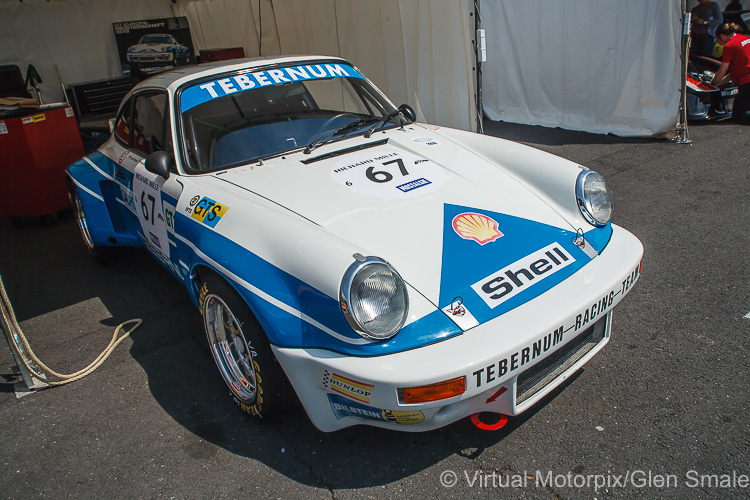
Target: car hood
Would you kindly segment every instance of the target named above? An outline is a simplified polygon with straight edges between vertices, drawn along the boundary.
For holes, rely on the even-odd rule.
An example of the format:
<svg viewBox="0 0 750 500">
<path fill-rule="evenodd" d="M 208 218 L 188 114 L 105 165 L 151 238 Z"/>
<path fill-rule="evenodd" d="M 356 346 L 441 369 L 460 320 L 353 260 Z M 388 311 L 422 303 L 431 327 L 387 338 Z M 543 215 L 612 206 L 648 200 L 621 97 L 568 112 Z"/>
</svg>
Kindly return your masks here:
<svg viewBox="0 0 750 500">
<path fill-rule="evenodd" d="M 391 130 L 368 139 L 360 137 L 324 146 L 307 155 L 301 153 L 221 172 L 217 177 L 280 205 L 358 247 L 361 254 L 380 257 L 388 261 L 408 283 L 465 329 L 488 320 L 540 294 L 574 273 L 595 255 L 581 250 L 574 242 L 577 230 L 549 205 L 540 195 L 506 172 L 501 165 L 485 159 L 447 138 L 416 126 L 403 130 Z M 592 237 L 588 232 L 585 237 L 601 247 L 606 243 L 602 236 Z"/>
<path fill-rule="evenodd" d="M 147 50 L 160 51 L 170 47 L 175 46 L 171 44 L 159 43 L 149 43 L 147 44 L 140 44 L 130 47 L 129 51 L 142 51 Z"/>
</svg>

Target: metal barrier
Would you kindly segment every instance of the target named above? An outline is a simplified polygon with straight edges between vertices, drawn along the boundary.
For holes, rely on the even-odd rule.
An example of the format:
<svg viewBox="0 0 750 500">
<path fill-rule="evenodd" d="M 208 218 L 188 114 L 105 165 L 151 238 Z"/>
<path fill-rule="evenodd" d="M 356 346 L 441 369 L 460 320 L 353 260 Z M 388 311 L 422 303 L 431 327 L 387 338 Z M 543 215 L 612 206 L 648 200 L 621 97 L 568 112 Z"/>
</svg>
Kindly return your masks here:
<svg viewBox="0 0 750 500">
<path fill-rule="evenodd" d="M 67 384 L 78 380 L 88 375 L 97 369 L 112 353 L 117 346 L 142 324 L 142 319 L 132 319 L 124 322 L 117 326 L 107 347 L 87 366 L 73 373 L 67 374 L 60 373 L 48 367 L 35 355 L 16 318 L 0 275 L 0 323 L 13 356 L 16 363 L 17 370 L 23 378 L 23 386 L 17 383 L 16 394 L 18 398 L 28 394 L 34 390 L 40 389 L 50 386 L 57 386 Z M 130 324 L 135 325 L 121 335 L 120 333 Z M 47 381 L 47 375 L 55 378 Z"/>
<path fill-rule="evenodd" d="M 29 394 L 36 390 L 42 389 L 49 386 L 44 375 L 40 378 L 30 372 L 28 366 L 41 375 L 41 371 L 34 361 L 29 357 L 21 341 L 20 333 L 16 325 L 15 317 L 0 277 L 0 286 L 2 294 L 2 300 L 0 300 L 0 324 L 13 357 L 16 364 L 14 371 L 21 375 L 22 381 L 17 383 L 14 387 L 17 399 Z"/>
</svg>

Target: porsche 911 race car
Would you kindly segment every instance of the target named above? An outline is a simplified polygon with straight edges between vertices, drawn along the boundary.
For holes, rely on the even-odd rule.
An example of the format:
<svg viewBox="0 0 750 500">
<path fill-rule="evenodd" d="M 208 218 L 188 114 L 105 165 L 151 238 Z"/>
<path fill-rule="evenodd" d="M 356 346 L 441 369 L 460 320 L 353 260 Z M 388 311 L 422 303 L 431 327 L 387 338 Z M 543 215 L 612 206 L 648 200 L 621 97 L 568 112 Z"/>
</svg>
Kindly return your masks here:
<svg viewBox="0 0 750 500">
<path fill-rule="evenodd" d="M 140 38 L 137 44 L 128 48 L 127 53 L 127 61 L 130 63 L 158 63 L 175 65 L 182 61 L 187 61 L 189 53 L 188 47 L 182 45 L 176 40 L 174 36 L 167 34 L 146 34 Z"/>
<path fill-rule="evenodd" d="M 260 418 L 281 411 L 297 396 L 315 426 L 326 432 L 360 424 L 410 431 L 432 430 L 480 412 L 516 415 L 532 406 L 587 362 L 609 341 L 613 309 L 639 279 L 643 248 L 637 237 L 610 222 L 614 197 L 603 176 L 564 159 L 515 143 L 463 131 L 417 123 L 409 105 L 394 106 L 355 66 L 340 58 L 308 56 L 221 62 L 162 73 L 137 85 L 122 103 L 110 138 L 100 149 L 68 167 L 71 200 L 84 241 L 93 256 L 119 246 L 144 247 L 187 288 L 202 316 L 210 350 L 231 397 L 243 411 Z"/>
</svg>

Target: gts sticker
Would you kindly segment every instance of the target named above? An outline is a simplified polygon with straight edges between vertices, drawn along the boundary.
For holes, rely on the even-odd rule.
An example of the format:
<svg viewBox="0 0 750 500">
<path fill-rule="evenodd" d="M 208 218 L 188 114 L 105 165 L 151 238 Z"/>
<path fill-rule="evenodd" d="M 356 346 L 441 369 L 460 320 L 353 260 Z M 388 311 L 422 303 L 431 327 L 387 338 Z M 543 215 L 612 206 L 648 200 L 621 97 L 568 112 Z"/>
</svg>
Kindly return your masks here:
<svg viewBox="0 0 750 500">
<path fill-rule="evenodd" d="M 229 207 L 221 204 L 207 197 L 202 197 L 195 205 L 192 215 L 193 218 L 212 228 L 216 226 L 219 221 L 229 209 Z"/>
</svg>

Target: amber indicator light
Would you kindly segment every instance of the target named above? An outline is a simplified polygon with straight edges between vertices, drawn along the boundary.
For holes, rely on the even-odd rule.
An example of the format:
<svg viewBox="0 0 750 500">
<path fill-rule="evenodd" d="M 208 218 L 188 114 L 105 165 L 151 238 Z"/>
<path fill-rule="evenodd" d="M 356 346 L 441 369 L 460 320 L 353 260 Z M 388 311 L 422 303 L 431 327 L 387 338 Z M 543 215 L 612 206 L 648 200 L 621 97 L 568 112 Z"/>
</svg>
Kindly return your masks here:
<svg viewBox="0 0 750 500">
<path fill-rule="evenodd" d="M 450 398 L 464 393 L 466 389 L 466 380 L 464 376 L 430 385 L 416 387 L 402 388 L 402 398 L 404 403 L 409 404 L 421 403 L 441 400 Z"/>
</svg>

